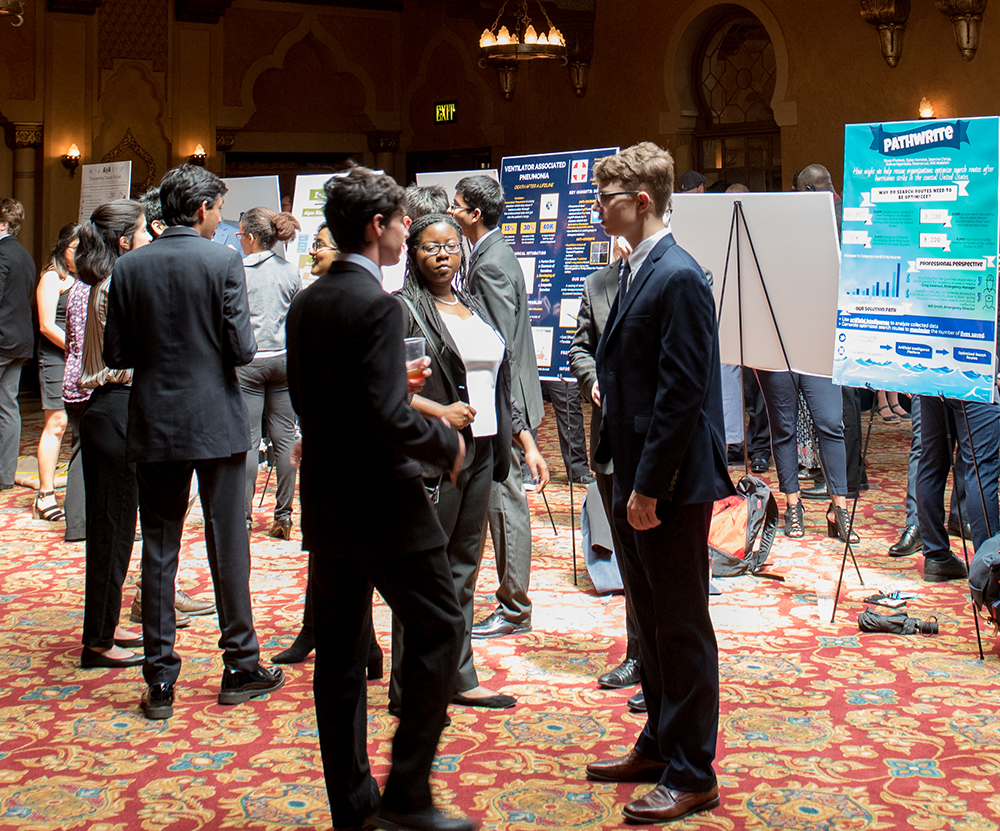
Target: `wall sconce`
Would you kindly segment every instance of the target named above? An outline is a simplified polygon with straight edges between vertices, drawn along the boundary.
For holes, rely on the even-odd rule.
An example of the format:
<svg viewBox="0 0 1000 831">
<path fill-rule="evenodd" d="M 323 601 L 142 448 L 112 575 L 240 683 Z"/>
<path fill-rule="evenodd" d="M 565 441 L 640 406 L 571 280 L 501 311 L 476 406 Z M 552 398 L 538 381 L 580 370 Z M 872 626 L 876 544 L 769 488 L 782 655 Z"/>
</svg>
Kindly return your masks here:
<svg viewBox="0 0 1000 831">
<path fill-rule="evenodd" d="M 73 143 L 61 158 L 62 163 L 69 171 L 71 178 L 75 175 L 76 168 L 80 165 L 81 153 L 77 145 Z"/>
<path fill-rule="evenodd" d="M 202 144 L 198 143 L 193 153 L 189 158 L 190 163 L 204 167 L 206 162 L 206 152 Z"/>
<path fill-rule="evenodd" d="M 935 113 L 933 107 L 926 97 L 923 97 L 919 105 L 918 110 L 919 117 L 923 119 L 930 119 L 935 117 Z"/>
</svg>

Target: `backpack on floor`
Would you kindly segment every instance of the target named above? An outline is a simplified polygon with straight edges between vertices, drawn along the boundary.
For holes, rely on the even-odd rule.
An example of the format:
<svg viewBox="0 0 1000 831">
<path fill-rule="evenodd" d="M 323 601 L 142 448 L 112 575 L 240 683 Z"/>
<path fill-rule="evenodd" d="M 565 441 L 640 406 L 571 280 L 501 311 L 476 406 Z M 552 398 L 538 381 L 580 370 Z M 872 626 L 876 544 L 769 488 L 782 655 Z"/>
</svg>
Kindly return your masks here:
<svg viewBox="0 0 1000 831">
<path fill-rule="evenodd" d="M 709 537 L 709 549 L 712 561 L 712 577 L 726 577 L 759 572 L 766 562 L 775 537 L 778 523 L 778 506 L 767 484 L 757 477 L 745 474 L 736 485 L 737 493 L 716 502 L 714 506 Z"/>
<path fill-rule="evenodd" d="M 997 617 L 995 605 L 1000 601 L 1000 535 L 996 535 L 985 541 L 976 552 L 969 569 L 969 582 L 971 595 L 975 604 L 987 617 L 990 621 L 995 621 Z"/>
</svg>

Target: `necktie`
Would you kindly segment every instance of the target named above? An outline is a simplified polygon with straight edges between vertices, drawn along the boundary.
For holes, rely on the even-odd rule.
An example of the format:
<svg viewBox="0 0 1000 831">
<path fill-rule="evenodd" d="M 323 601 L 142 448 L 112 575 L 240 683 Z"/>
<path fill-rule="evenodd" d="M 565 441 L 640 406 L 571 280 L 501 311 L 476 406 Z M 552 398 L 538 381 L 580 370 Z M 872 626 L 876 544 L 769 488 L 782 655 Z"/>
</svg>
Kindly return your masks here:
<svg viewBox="0 0 1000 831">
<path fill-rule="evenodd" d="M 631 267 L 628 260 L 624 260 L 620 272 L 620 288 L 619 292 L 623 300 L 631 283 Z"/>
</svg>

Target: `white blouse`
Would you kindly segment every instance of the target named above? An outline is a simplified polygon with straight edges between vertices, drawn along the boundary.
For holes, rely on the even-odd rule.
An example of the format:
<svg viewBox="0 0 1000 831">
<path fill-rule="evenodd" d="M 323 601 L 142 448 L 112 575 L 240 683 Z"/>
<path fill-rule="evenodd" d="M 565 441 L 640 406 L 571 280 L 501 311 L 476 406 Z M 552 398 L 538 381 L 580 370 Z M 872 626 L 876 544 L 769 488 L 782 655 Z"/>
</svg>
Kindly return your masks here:
<svg viewBox="0 0 1000 831">
<path fill-rule="evenodd" d="M 503 359 L 505 347 L 503 341 L 494 329 L 473 313 L 471 317 L 464 320 L 457 315 L 447 314 L 440 315 L 457 347 L 466 370 L 466 384 L 470 405 L 477 411 L 471 427 L 474 437 L 495 435 L 497 431 L 496 390 L 497 376 Z"/>
</svg>

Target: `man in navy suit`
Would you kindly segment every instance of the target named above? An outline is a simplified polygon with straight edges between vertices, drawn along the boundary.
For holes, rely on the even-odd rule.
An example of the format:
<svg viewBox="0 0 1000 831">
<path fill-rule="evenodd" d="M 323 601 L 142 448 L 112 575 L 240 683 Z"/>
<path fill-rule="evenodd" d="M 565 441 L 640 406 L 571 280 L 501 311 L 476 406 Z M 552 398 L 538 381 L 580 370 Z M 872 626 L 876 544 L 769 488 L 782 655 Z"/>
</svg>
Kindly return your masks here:
<svg viewBox="0 0 1000 831">
<path fill-rule="evenodd" d="M 626 579 L 635 611 L 641 654 L 640 678 L 648 712 L 647 723 L 627 756 L 588 764 L 587 778 L 606 781 L 653 781 L 657 787 L 624 807 L 624 816 L 632 822 L 663 823 L 718 806 L 720 798 L 713 768 L 718 728 L 718 652 L 709 610 L 709 558 L 707 540 L 714 501 L 734 492 L 727 471 L 717 326 L 713 296 L 700 265 L 676 243 L 663 222 L 674 187 L 673 157 L 655 144 L 643 142 L 599 161 L 594 170 L 598 208 L 605 233 L 623 236 L 633 249 L 621 271 L 621 285 L 597 350 L 597 368 L 603 418 L 596 462 L 614 461 L 614 520 L 623 548 Z"/>
</svg>

